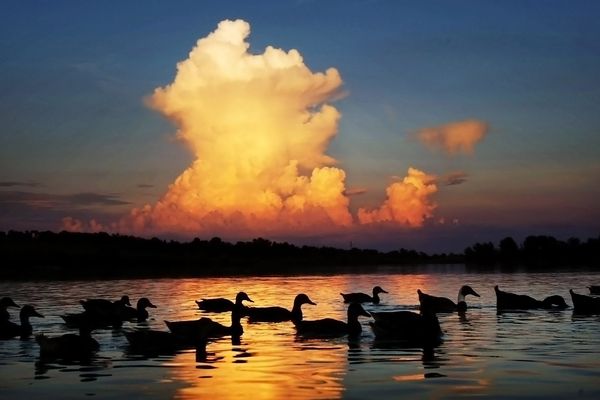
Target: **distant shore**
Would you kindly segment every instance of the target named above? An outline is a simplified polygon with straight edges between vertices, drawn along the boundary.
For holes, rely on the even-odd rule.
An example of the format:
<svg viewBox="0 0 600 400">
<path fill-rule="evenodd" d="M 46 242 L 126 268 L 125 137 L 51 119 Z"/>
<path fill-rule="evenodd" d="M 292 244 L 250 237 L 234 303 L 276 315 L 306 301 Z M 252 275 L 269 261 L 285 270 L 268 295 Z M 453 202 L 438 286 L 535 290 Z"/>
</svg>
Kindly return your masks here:
<svg viewBox="0 0 600 400">
<path fill-rule="evenodd" d="M 28 280 L 33 279 L 90 279 L 206 277 L 211 276 L 293 275 L 353 273 L 368 273 L 379 267 L 384 267 L 387 271 L 412 272 L 419 266 L 444 265 L 448 268 L 462 264 L 472 271 L 507 270 L 519 269 L 548 271 L 567 268 L 600 269 L 600 237 L 583 240 L 574 238 L 562 242 L 550 236 L 528 236 L 521 245 L 509 237 L 502 239 L 497 246 L 490 242 L 474 244 L 461 253 L 428 254 L 402 248 L 387 253 L 371 249 L 300 246 L 258 238 L 247 242 L 227 243 L 216 237 L 209 240 L 194 239 L 189 242 L 168 241 L 155 238 L 150 239 L 106 233 L 78 233 L 66 232 L 10 231 L 0 233 L 0 252 L 1 256 L 0 279 Z"/>
</svg>

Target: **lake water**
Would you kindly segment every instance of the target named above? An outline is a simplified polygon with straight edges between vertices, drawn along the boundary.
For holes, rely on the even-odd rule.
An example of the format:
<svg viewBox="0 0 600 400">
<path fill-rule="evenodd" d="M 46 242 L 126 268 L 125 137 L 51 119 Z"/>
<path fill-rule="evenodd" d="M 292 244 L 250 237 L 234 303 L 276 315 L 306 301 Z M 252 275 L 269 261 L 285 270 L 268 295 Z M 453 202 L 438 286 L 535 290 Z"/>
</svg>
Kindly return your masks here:
<svg viewBox="0 0 600 400">
<path fill-rule="evenodd" d="M 206 398 L 211 399 L 365 399 L 429 398 L 600 399 L 600 316 L 575 317 L 570 309 L 563 311 L 538 311 L 496 314 L 494 284 L 505 290 L 543 298 L 551 294 L 560 294 L 571 304 L 568 289 L 587 294 L 586 286 L 600 283 L 599 272 L 531 273 L 468 273 L 460 265 L 412 273 L 398 273 L 376 268 L 371 274 L 314 276 L 131 280 L 56 282 L 0 282 L 0 296 L 10 296 L 19 304 L 33 304 L 46 318 L 32 320 L 34 331 L 52 336 L 72 332 L 62 323 L 61 314 L 82 311 L 79 300 L 91 297 L 118 298 L 125 293 L 134 301 L 145 295 L 159 308 L 150 310 L 151 320 L 140 324 L 126 322 L 121 330 L 96 330 L 93 335 L 100 343 L 101 349 L 93 360 L 85 365 L 39 362 L 39 345 L 33 340 L 0 340 L 0 399 L 78 399 L 82 398 L 123 399 L 139 398 L 174 399 Z M 469 283 L 482 297 L 468 297 L 469 309 L 464 319 L 455 314 L 439 314 L 439 320 L 445 333 L 444 342 L 431 353 L 418 348 L 377 347 L 366 317 L 362 319 L 363 333 L 359 341 L 350 343 L 345 338 L 330 340 L 304 340 L 297 338 L 292 323 L 250 324 L 243 319 L 245 333 L 238 345 L 225 338 L 208 343 L 208 358 L 197 361 L 195 351 L 184 351 L 174 355 L 149 358 L 130 354 L 123 331 L 140 326 L 166 330 L 163 320 L 196 319 L 203 315 L 193 301 L 205 297 L 225 297 L 233 299 L 238 291 L 244 290 L 255 301 L 254 306 L 279 305 L 290 308 L 295 294 L 306 293 L 318 306 L 303 306 L 305 320 L 329 317 L 346 320 L 346 310 L 339 292 L 370 291 L 373 286 L 380 285 L 390 293 L 382 295 L 382 305 L 365 305 L 366 310 L 387 311 L 402 309 L 416 310 L 418 303 L 416 289 L 455 300 L 459 286 Z M 208 314 L 212 318 L 229 325 L 229 314 Z M 13 320 L 18 320 L 18 311 L 10 309 Z"/>
</svg>

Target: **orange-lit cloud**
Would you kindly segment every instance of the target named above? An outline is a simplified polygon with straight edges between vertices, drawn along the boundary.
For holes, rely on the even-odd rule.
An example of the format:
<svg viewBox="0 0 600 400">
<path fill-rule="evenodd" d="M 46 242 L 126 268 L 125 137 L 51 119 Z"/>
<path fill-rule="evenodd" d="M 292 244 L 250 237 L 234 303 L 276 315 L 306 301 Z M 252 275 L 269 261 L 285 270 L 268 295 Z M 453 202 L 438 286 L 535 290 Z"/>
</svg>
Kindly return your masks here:
<svg viewBox="0 0 600 400">
<path fill-rule="evenodd" d="M 331 103 L 341 96 L 342 79 L 336 69 L 330 68 L 323 72 L 311 72 L 297 50 L 286 51 L 268 46 L 261 54 L 250 54 L 247 39 L 250 32 L 250 24 L 241 20 L 220 22 L 215 31 L 198 41 L 185 60 L 178 63 L 176 76 L 171 84 L 156 89 L 148 100 L 149 106 L 161 113 L 178 127 L 178 138 L 186 143 L 197 159 L 169 186 L 166 193 L 156 204 L 134 209 L 116 225 L 115 230 L 141 234 L 166 232 L 231 236 L 251 236 L 288 233 L 325 233 L 356 226 L 357 219 L 349 212 L 350 196 L 363 190 L 345 190 L 346 174 L 326 152 L 328 145 L 338 132 L 340 113 Z M 407 177 L 387 188 L 388 198 L 380 209 L 373 211 L 360 210 L 358 223 L 393 221 L 405 226 L 420 226 L 434 208 L 429 198 L 437 190 L 427 174 L 411 168 Z M 81 227 L 69 220 L 75 229 Z"/>
<path fill-rule="evenodd" d="M 413 168 L 409 168 L 408 175 L 402 181 L 393 183 L 386 189 L 387 198 L 379 208 L 370 211 L 361 207 L 358 212 L 358 219 L 361 224 L 366 224 L 380 222 L 396 222 L 400 224 L 415 227 L 421 226 L 426 218 L 431 217 L 436 206 L 430 199 L 431 195 L 437 191 L 437 187 L 435 183 L 435 177 Z"/>
<path fill-rule="evenodd" d="M 475 145 L 483 139 L 488 131 L 488 127 L 487 123 L 477 120 L 472 119 L 462 121 L 454 122 L 438 126 L 420 129 L 416 134 L 417 138 L 430 149 L 435 150 L 442 150 L 450 154 L 459 154 L 457 153 L 472 154 L 474 151 Z"/>
</svg>

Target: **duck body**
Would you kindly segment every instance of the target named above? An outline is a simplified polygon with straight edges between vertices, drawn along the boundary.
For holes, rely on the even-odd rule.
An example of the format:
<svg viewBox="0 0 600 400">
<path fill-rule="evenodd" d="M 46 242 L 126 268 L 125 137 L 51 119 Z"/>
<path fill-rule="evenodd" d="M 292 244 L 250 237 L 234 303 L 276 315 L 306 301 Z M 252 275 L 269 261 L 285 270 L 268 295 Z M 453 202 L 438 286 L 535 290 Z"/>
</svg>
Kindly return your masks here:
<svg viewBox="0 0 600 400">
<path fill-rule="evenodd" d="M 347 322 L 345 322 L 329 318 L 308 321 L 304 320 L 294 322 L 297 334 L 304 337 L 319 338 L 330 338 L 343 336 L 347 335 L 351 337 L 356 337 L 360 335 L 362 331 L 362 327 L 358 319 L 359 316 L 363 316 L 370 317 L 370 314 L 364 310 L 360 303 L 351 303 L 348 308 L 347 315 Z"/>
<path fill-rule="evenodd" d="M 202 299 L 199 301 L 195 301 L 199 309 L 208 312 L 220 313 L 225 312 L 230 312 L 233 310 L 235 303 L 229 299 L 221 298 L 215 298 L 213 299 Z"/>
<path fill-rule="evenodd" d="M 37 335 L 36 340 L 40 347 L 40 358 L 45 359 L 83 360 L 90 358 L 100 348 L 99 344 L 95 339 L 91 337 L 91 330 L 87 327 L 81 326 L 79 335 L 75 334 L 67 334 L 56 337 L 47 337 L 44 335 Z"/>
<path fill-rule="evenodd" d="M 11 307 L 18 308 L 20 307 L 9 297 L 3 297 L 0 301 L 0 323 L 7 321 L 10 319 L 10 314 L 7 309 L 7 308 Z"/>
<path fill-rule="evenodd" d="M 400 341 L 408 344 L 423 345 L 435 345 L 440 342 L 443 334 L 437 316 L 433 313 L 418 314 L 410 311 L 397 311 L 393 312 L 371 312 L 374 319 L 370 324 L 377 340 L 385 340 Z"/>
<path fill-rule="evenodd" d="M 420 304 L 420 309 L 423 311 L 433 313 L 440 313 L 465 312 L 467 308 L 467 304 L 465 300 L 467 295 L 473 295 L 477 297 L 481 297 L 468 285 L 464 285 L 459 289 L 457 303 L 455 303 L 451 300 L 447 298 L 434 296 L 424 293 L 420 289 L 417 290 Z"/>
<path fill-rule="evenodd" d="M 5 321 L 0 323 L 0 339 L 11 339 L 18 336 L 22 339 L 26 339 L 31 335 L 33 330 L 29 318 L 32 317 L 44 318 L 44 316 L 39 313 L 30 305 L 25 305 L 21 308 L 20 315 L 20 325 L 10 321 Z"/>
<path fill-rule="evenodd" d="M 246 307 L 243 313 L 249 317 L 250 322 L 273 322 L 296 321 L 301 321 L 303 317 L 301 306 L 305 304 L 317 305 L 305 294 L 300 294 L 295 297 L 292 309 L 291 311 L 285 308 L 276 306 L 270 307 Z"/>
<path fill-rule="evenodd" d="M 126 306 L 131 306 L 130 300 L 128 296 L 124 295 L 119 299 L 115 301 L 111 301 L 106 299 L 93 299 L 81 300 L 80 303 L 86 311 L 101 315 L 109 315 L 118 312 L 118 310 Z"/>
<path fill-rule="evenodd" d="M 177 335 L 171 332 L 145 329 L 136 329 L 138 330 L 124 332 L 129 344 L 129 349 L 132 353 L 147 355 L 168 355 L 173 354 L 179 351 L 194 348 L 200 353 L 206 355 L 206 337 L 201 336 L 192 340 Z"/>
<path fill-rule="evenodd" d="M 520 295 L 502 291 L 496 286 L 494 287 L 497 299 L 497 310 L 517 310 L 540 309 L 563 309 L 568 307 L 563 297 L 558 295 L 550 296 L 541 301 L 527 295 Z"/>
<path fill-rule="evenodd" d="M 379 286 L 375 286 L 373 289 L 373 296 L 363 293 L 347 293 L 349 294 L 340 293 L 344 300 L 344 303 L 366 303 L 370 302 L 374 304 L 379 304 L 380 300 L 379 293 L 389 293 L 384 290 Z"/>
<path fill-rule="evenodd" d="M 588 296 L 580 294 L 575 293 L 572 289 L 569 290 L 572 300 L 574 309 L 574 313 L 579 314 L 600 314 L 600 298 Z"/>
</svg>

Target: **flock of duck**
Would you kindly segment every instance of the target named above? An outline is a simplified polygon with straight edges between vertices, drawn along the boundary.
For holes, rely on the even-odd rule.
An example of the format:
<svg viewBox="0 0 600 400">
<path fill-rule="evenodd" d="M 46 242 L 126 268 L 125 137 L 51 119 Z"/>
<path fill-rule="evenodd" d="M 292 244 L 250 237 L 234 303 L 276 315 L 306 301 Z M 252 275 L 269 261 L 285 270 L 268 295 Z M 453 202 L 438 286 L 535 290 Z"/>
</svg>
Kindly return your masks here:
<svg viewBox="0 0 600 400">
<path fill-rule="evenodd" d="M 459 289 L 457 303 L 447 298 L 430 295 L 418 290 L 419 313 L 410 311 L 368 312 L 363 308 L 362 303 L 380 304 L 380 293 L 389 293 L 379 286 L 374 287 L 371 295 L 363 293 L 341 293 L 344 303 L 348 303 L 347 322 L 329 318 L 314 320 L 303 320 L 302 305 L 317 305 L 305 294 L 298 294 L 295 298 L 291 310 L 281 307 L 248 307 L 243 302 L 253 302 L 245 292 L 239 292 L 234 301 L 223 298 L 202 299 L 196 302 L 200 311 L 215 313 L 231 312 L 231 325 L 227 326 L 206 317 L 195 320 L 175 321 L 165 321 L 168 331 L 146 329 L 124 330 L 131 351 L 146 354 L 162 354 L 188 348 L 195 348 L 199 356 L 206 355 L 206 343 L 211 339 L 228 336 L 237 342 L 244 331 L 240 320 L 246 316 L 250 322 L 263 322 L 276 323 L 290 321 L 294 324 L 298 336 L 310 338 L 329 338 L 347 335 L 351 338 L 360 336 L 362 328 L 359 317 L 372 317 L 373 321 L 369 322 L 376 339 L 399 341 L 406 344 L 430 347 L 440 343 L 443 333 L 437 317 L 438 313 L 463 313 L 467 311 L 466 295 L 481 296 L 467 284 Z M 79 301 L 84 310 L 80 313 L 61 315 L 68 328 L 78 328 L 79 334 L 70 333 L 54 337 L 39 334 L 34 337 L 39 346 L 41 359 L 81 360 L 90 356 L 100 348 L 99 343 L 91 336 L 92 330 L 104 328 L 120 328 L 124 321 L 146 321 L 149 316 L 147 308 L 157 308 L 147 297 L 140 298 L 133 308 L 127 295 L 115 301 L 104 299 L 91 299 Z M 45 318 L 32 305 L 25 305 L 19 309 L 20 324 L 11 321 L 8 308 L 20 308 L 9 296 L 0 299 L 0 339 L 29 338 L 33 332 L 30 317 Z M 505 292 L 494 286 L 498 311 L 540 309 L 564 309 L 569 307 L 562 296 L 553 295 L 539 301 L 527 295 Z M 584 314 L 600 314 L 600 297 L 578 294 L 570 290 L 574 312 Z M 590 286 L 590 295 L 600 295 L 600 286 Z"/>
</svg>

